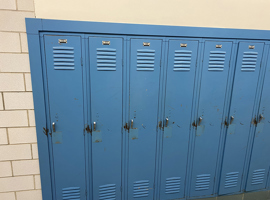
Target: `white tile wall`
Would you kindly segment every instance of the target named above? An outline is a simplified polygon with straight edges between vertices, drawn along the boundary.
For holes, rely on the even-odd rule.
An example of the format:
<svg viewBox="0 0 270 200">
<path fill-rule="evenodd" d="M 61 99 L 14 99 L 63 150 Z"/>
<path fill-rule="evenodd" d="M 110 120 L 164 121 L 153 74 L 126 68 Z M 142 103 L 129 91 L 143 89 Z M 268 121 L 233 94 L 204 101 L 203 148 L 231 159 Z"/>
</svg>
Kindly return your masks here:
<svg viewBox="0 0 270 200">
<path fill-rule="evenodd" d="M 25 24 L 25 18 L 35 17 L 34 6 L 34 0 L 0 0 L 0 120 L 0 200 L 42 200 L 38 155 L 37 142 L 35 126 L 33 98 L 27 40 Z"/>
</svg>

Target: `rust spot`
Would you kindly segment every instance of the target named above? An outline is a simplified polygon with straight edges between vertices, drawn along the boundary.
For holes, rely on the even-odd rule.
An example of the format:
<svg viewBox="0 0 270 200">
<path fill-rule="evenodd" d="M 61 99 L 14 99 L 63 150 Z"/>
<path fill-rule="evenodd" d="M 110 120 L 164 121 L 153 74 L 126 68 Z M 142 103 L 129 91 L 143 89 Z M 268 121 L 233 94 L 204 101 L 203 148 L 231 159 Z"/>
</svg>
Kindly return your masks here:
<svg viewBox="0 0 270 200">
<path fill-rule="evenodd" d="M 89 125 L 87 125 L 85 129 L 86 132 L 91 134 L 92 136 L 92 130 L 91 130 Z"/>
<path fill-rule="evenodd" d="M 175 122 L 172 122 L 172 124 L 175 124 Z"/>
<path fill-rule="evenodd" d="M 257 123 L 256 117 L 256 115 L 253 119 L 252 117 L 252 122 L 251 123 L 256 126 L 258 122 Z"/>
<path fill-rule="evenodd" d="M 56 144 L 62 144 L 58 141 L 56 142 L 54 143 Z"/>
<path fill-rule="evenodd" d="M 239 124 L 243 125 L 245 124 L 241 123 Z"/>
<path fill-rule="evenodd" d="M 127 122 L 124 127 L 125 130 L 129 132 L 129 127 Z"/>
<path fill-rule="evenodd" d="M 178 124 L 177 127 L 181 128 Z"/>
<path fill-rule="evenodd" d="M 131 138 L 132 140 L 139 139 L 137 137 L 133 137 Z"/>
<path fill-rule="evenodd" d="M 95 140 L 95 143 L 97 143 L 101 142 L 101 140 Z"/>
<path fill-rule="evenodd" d="M 158 124 L 158 126 L 161 130 L 162 128 L 162 121 L 159 121 Z"/>
<path fill-rule="evenodd" d="M 224 125 L 224 126 L 228 126 L 229 125 L 226 119 L 225 118 Z"/>
<path fill-rule="evenodd" d="M 48 136 L 48 132 L 49 130 L 44 127 L 43 128 L 43 133 L 47 136 Z"/>
<path fill-rule="evenodd" d="M 192 123 L 193 128 L 194 127 L 197 128 L 197 125 L 195 121 Z"/>
</svg>

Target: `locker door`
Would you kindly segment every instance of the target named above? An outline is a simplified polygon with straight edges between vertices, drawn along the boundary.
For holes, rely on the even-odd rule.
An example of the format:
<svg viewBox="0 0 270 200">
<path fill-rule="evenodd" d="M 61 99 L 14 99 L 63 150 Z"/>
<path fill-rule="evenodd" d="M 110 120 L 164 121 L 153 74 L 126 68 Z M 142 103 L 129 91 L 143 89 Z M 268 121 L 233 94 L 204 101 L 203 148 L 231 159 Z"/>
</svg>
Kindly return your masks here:
<svg viewBox="0 0 270 200">
<path fill-rule="evenodd" d="M 166 95 L 165 106 L 165 115 L 164 119 L 168 119 L 165 122 L 163 142 L 162 165 L 160 199 L 175 199 L 184 197 L 185 181 L 189 139 L 189 135 L 190 129 L 194 86 L 198 45 L 198 41 L 174 40 L 169 40 L 169 47 L 167 73 Z"/>
<path fill-rule="evenodd" d="M 269 108 L 270 96 L 270 66 L 268 62 L 264 83 L 259 112 L 258 121 L 255 134 L 252 152 L 249 170 L 248 175 L 246 190 L 247 191 L 257 190 L 266 188 L 266 184 L 269 171 L 270 161 L 269 157 L 270 147 L 269 142 L 270 144 L 270 136 L 269 132 L 270 128 L 270 106 Z"/>
<path fill-rule="evenodd" d="M 93 188 L 93 199 L 121 199 L 121 160 L 122 138 L 122 76 L 123 42 L 123 38 L 113 38 L 89 37 L 90 67 L 91 97 L 91 110 L 92 132 L 92 166 Z"/>
<path fill-rule="evenodd" d="M 217 160 L 220 135 L 223 126 L 224 104 L 225 102 L 226 88 L 228 80 L 230 58 L 231 54 L 232 42 L 210 41 L 206 41 L 205 44 L 202 73 L 200 93 L 198 111 L 198 119 L 196 123 L 197 129 L 196 131 L 192 172 L 191 188 L 190 195 L 195 196 L 211 195 L 213 192 L 216 169 Z"/>
<path fill-rule="evenodd" d="M 154 39 L 131 39 L 130 56 L 130 120 L 134 121 L 130 123 L 129 138 L 128 179 L 128 199 L 143 199 L 148 200 L 153 198 L 154 177 L 155 171 L 155 162 L 157 130 L 157 123 L 159 93 L 160 71 L 161 52 L 162 46 L 162 40 Z"/>
<path fill-rule="evenodd" d="M 69 199 L 74 198 L 82 200 L 86 199 L 85 194 L 85 162 L 84 139 L 84 115 L 83 92 L 82 76 L 81 55 L 81 37 L 77 36 L 51 36 L 45 35 L 45 48 L 48 86 L 49 108 L 51 123 L 56 123 L 52 128 L 52 140 L 54 172 L 56 199 Z"/>
<path fill-rule="evenodd" d="M 230 111 L 230 124 L 227 130 L 221 175 L 219 194 L 226 194 L 240 191 L 242 181 L 242 177 L 244 165 L 248 142 L 250 128 L 252 124 L 252 116 L 255 97 L 262 55 L 264 47 L 264 43 L 240 42 L 239 44 L 236 67 L 233 90 Z"/>
</svg>

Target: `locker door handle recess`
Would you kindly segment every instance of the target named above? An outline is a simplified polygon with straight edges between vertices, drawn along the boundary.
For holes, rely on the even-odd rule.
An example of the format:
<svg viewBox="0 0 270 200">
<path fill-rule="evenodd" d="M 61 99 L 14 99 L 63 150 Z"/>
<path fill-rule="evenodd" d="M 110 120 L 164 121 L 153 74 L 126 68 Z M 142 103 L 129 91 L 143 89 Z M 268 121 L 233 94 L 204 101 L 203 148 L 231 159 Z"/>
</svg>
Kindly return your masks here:
<svg viewBox="0 0 270 200">
<path fill-rule="evenodd" d="M 263 118 L 263 115 L 261 113 L 259 117 L 258 123 L 260 123 Z"/>
<path fill-rule="evenodd" d="M 167 117 L 165 120 L 165 127 L 169 126 L 168 125 L 169 119 Z"/>
<path fill-rule="evenodd" d="M 234 120 L 234 116 L 231 116 L 230 124 L 232 124 L 233 120 Z"/>
<path fill-rule="evenodd" d="M 198 126 L 200 126 L 201 123 L 203 119 L 204 118 L 200 117 L 199 118 Z"/>
<path fill-rule="evenodd" d="M 55 122 L 52 123 L 53 132 L 55 132 Z"/>
<path fill-rule="evenodd" d="M 130 128 L 133 129 L 133 119 L 131 119 L 131 123 Z"/>
<path fill-rule="evenodd" d="M 96 131 L 96 122 L 93 122 L 93 131 Z"/>
</svg>

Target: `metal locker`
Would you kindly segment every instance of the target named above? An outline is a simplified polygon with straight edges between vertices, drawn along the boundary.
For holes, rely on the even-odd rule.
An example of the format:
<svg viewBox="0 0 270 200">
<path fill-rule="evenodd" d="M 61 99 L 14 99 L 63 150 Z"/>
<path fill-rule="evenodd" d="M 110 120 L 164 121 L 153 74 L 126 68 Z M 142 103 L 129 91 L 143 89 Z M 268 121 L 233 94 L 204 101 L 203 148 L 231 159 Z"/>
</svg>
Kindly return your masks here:
<svg viewBox="0 0 270 200">
<path fill-rule="evenodd" d="M 219 194 L 226 194 L 234 192 L 239 192 L 241 189 L 242 179 L 248 142 L 250 129 L 256 121 L 255 113 L 253 116 L 253 110 L 256 92 L 261 65 L 262 56 L 264 47 L 264 43 L 244 42 L 240 42 L 239 45 L 236 65 L 234 82 L 229 116 L 230 116 L 229 126 L 228 127 L 226 137 L 221 176 L 220 183 Z"/>
<path fill-rule="evenodd" d="M 206 41 L 205 43 L 203 61 L 198 109 L 197 121 L 192 123 L 194 127 L 195 125 L 196 131 L 194 149 L 192 172 L 191 181 L 190 196 L 197 196 L 212 195 L 214 192 L 214 185 L 216 173 L 218 151 L 219 147 L 220 137 L 224 121 L 224 108 L 226 92 L 226 89 L 228 81 L 230 57 L 231 57 L 232 42 L 218 41 Z"/>
<path fill-rule="evenodd" d="M 121 199 L 121 162 L 122 140 L 122 70 L 123 48 L 123 38 L 89 37 L 90 75 L 90 82 L 91 100 L 90 104 L 92 127 L 92 142 L 91 146 L 92 162 L 92 169 L 93 199 Z"/>
<path fill-rule="evenodd" d="M 268 60 L 268 64 L 266 70 L 265 77 L 260 104 L 257 122 L 256 129 L 254 137 L 252 152 L 247 180 L 246 191 L 258 190 L 266 188 L 267 180 L 269 172 L 270 162 L 269 156 L 270 148 L 270 136 L 269 132 L 270 128 L 270 106 L 269 108 L 270 96 L 269 90 L 270 84 L 270 66 Z"/>
<path fill-rule="evenodd" d="M 130 100 L 129 104 L 130 120 L 129 134 L 128 155 L 128 199 L 153 199 L 154 184 L 156 147 L 158 120 L 158 111 L 160 80 L 160 65 L 161 59 L 162 39 L 152 39 L 146 38 L 144 39 L 131 39 L 130 44 L 130 71 L 129 78 L 130 76 L 129 94 Z"/>
<path fill-rule="evenodd" d="M 69 199 L 74 198 L 82 200 L 86 199 L 85 193 L 86 189 L 85 160 L 84 133 L 83 129 L 84 125 L 84 110 L 82 77 L 83 73 L 81 63 L 81 59 L 82 55 L 81 50 L 81 36 L 53 36 L 45 35 L 45 45 L 47 82 L 49 101 L 49 117 L 51 121 L 52 141 L 52 161 L 54 170 L 55 198 L 58 199 Z"/>
<path fill-rule="evenodd" d="M 191 120 L 193 96 L 198 48 L 199 41 L 185 40 L 169 40 L 169 50 L 168 54 L 166 90 L 165 103 L 164 129 L 161 174 L 161 182 L 160 199 L 172 199 L 183 198 L 184 194 L 186 175 L 187 160 L 190 128 Z"/>
</svg>

